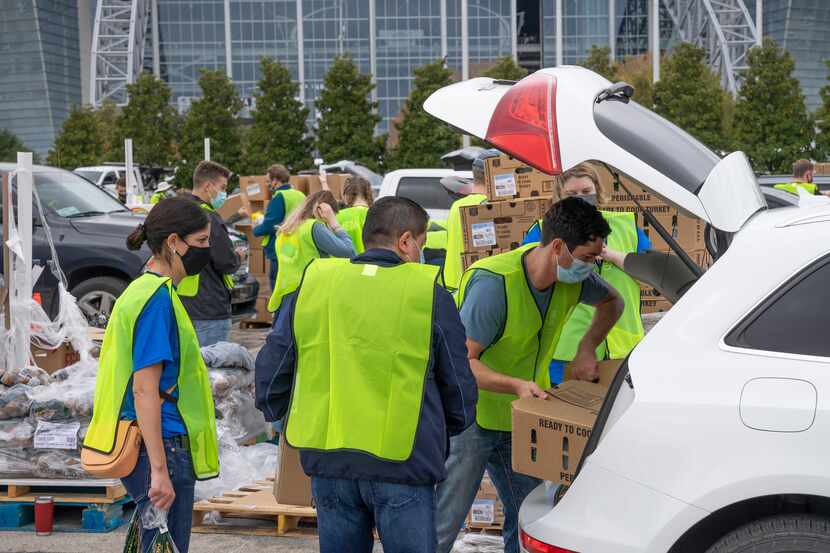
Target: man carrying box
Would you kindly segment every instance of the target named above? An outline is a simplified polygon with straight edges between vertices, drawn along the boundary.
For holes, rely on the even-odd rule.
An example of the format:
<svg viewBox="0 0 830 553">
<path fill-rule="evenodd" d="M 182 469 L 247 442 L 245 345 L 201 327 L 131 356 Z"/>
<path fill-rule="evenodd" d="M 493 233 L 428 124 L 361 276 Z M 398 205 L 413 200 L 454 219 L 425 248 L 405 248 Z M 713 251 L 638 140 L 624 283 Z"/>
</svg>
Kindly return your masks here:
<svg viewBox="0 0 830 553">
<path fill-rule="evenodd" d="M 312 491 L 317 509 L 321 553 L 370 553 L 373 548 L 373 526 L 378 529 L 385 553 L 434 553 L 436 545 L 436 483 L 446 478 L 445 460 L 448 437 L 462 432 L 474 422 L 477 392 L 464 347 L 464 329 L 450 294 L 436 283 L 438 267 L 418 263 L 426 237 L 428 214 L 418 205 L 407 198 L 383 197 L 369 209 L 362 234 L 367 251 L 352 259 L 322 258 L 309 263 L 299 289 L 284 297 L 276 322 L 256 361 L 256 402 L 268 420 L 275 421 L 288 412 L 285 442 L 300 449 L 303 470 L 312 477 Z"/>
<path fill-rule="evenodd" d="M 451 440 L 447 479 L 438 486 L 438 553 L 448 553 L 472 503 L 486 467 L 505 508 L 504 536 L 506 553 L 518 553 L 518 510 L 525 497 L 541 482 L 537 479 L 514 473 L 511 466 L 511 402 L 518 398 L 536 397 L 546 398 L 550 386 L 548 365 L 568 316 L 578 303 L 596 306 L 596 314 L 581 343 L 573 363 L 573 377 L 593 381 L 598 375 L 595 351 L 623 312 L 623 303 L 617 292 L 592 271 L 611 228 L 597 209 L 581 199 L 567 198 L 553 205 L 545 215 L 541 245 L 529 244 L 511 252 L 479 260 L 464 273 L 457 298 L 467 337 L 468 358 L 479 387 L 476 424 Z"/>
<path fill-rule="evenodd" d="M 463 273 L 461 256 L 464 251 L 464 230 L 461 224 L 460 207 L 482 204 L 487 200 L 484 165 L 484 160 L 491 157 L 497 157 L 501 154 L 496 150 L 484 150 L 473 162 L 472 166 L 473 178 L 472 190 L 467 191 L 467 195 L 455 201 L 451 206 L 446 225 L 447 237 L 446 256 L 443 268 L 443 280 L 447 290 L 454 291 L 458 288 Z"/>
<path fill-rule="evenodd" d="M 286 217 L 304 201 L 305 195 L 301 192 L 293 189 L 289 183 L 290 176 L 284 165 L 274 164 L 268 170 L 268 176 L 272 193 L 272 197 L 268 203 L 265 215 L 261 223 L 253 228 L 253 236 L 262 237 L 262 245 L 269 263 L 269 280 L 273 292 L 278 266 L 276 249 L 273 245 L 276 239 L 276 227 L 282 223 Z"/>
</svg>

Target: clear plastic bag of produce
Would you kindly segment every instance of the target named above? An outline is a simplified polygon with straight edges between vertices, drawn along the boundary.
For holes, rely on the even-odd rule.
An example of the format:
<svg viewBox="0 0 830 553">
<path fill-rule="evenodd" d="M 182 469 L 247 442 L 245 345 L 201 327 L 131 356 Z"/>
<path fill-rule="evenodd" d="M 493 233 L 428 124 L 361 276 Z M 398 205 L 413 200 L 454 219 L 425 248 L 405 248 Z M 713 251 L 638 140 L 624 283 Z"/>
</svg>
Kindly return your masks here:
<svg viewBox="0 0 830 553">
<path fill-rule="evenodd" d="M 21 478 L 34 476 L 34 469 L 32 459 L 34 456 L 34 450 L 26 448 L 0 448 L 0 478 Z"/>
<path fill-rule="evenodd" d="M 95 381 L 97 370 L 97 362 L 92 359 L 87 359 L 56 373 L 61 379 L 55 378 L 56 382 L 32 389 L 31 394 L 32 402 L 30 412 L 32 421 L 53 421 L 82 419 L 91 417 L 94 399 Z"/>
<path fill-rule="evenodd" d="M 4 420 L 21 418 L 27 416 L 32 402 L 32 387 L 22 384 L 17 384 L 0 393 L 0 420 Z"/>
<path fill-rule="evenodd" d="M 467 533 L 460 539 L 456 541 L 452 549 L 452 553 L 503 553 L 504 549 L 504 542 L 502 537 L 490 535 L 473 533 Z"/>
<path fill-rule="evenodd" d="M 223 427 L 228 435 L 238 443 L 251 439 L 268 430 L 269 425 L 265 420 L 263 414 L 256 407 L 250 390 L 235 390 L 215 401 L 217 425 Z"/>
<path fill-rule="evenodd" d="M 13 448 L 29 448 L 33 446 L 34 426 L 26 419 L 12 419 L 0 421 L 0 449 Z"/>
<path fill-rule="evenodd" d="M 230 368 L 228 369 L 209 369 L 208 373 L 211 384 L 214 399 L 217 400 L 226 396 L 234 390 L 250 389 L 254 382 L 254 372 L 236 368 Z"/>
<path fill-rule="evenodd" d="M 33 460 L 34 472 L 34 476 L 41 478 L 70 479 L 82 479 L 91 478 L 90 474 L 83 470 L 80 459 L 80 452 L 73 450 L 56 450 L 36 450 Z"/>
<path fill-rule="evenodd" d="M 255 361 L 249 350 L 239 344 L 228 342 L 219 342 L 210 346 L 202 347 L 201 352 L 206 364 L 209 368 L 238 368 L 253 372 L 255 365 Z"/>
<path fill-rule="evenodd" d="M 234 490 L 241 486 L 275 475 L 278 462 L 279 448 L 271 443 L 264 443 L 248 446 L 239 446 L 220 424 L 219 429 L 219 450 L 220 474 L 216 479 L 196 482 L 195 496 L 197 501 L 215 496 L 221 496 L 225 491 Z"/>
</svg>

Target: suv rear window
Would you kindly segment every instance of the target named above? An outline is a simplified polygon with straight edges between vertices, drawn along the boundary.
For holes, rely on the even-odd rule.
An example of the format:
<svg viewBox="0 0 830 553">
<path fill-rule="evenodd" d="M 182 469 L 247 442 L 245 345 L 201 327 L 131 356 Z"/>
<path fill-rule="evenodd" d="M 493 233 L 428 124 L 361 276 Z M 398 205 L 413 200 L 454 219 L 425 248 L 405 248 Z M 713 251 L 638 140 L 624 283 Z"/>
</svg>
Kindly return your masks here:
<svg viewBox="0 0 830 553">
<path fill-rule="evenodd" d="M 827 292 L 827 284 L 830 280 L 830 256 L 826 256 L 798 274 L 766 300 L 739 324 L 727 337 L 725 341 L 730 346 L 767 351 L 815 356 L 830 357 L 830 341 L 826 332 L 830 325 L 830 296 Z"/>
<path fill-rule="evenodd" d="M 691 193 L 697 193 L 711 171 L 720 160 L 718 156 L 680 128 L 647 109 L 632 101 L 627 104 L 617 100 L 606 100 L 594 105 L 594 119 L 599 130 L 614 143 L 679 184 Z"/>
<path fill-rule="evenodd" d="M 396 196 L 411 199 L 425 209 L 438 209 L 449 210 L 453 202 L 453 199 L 448 191 L 440 184 L 440 177 L 402 177 L 399 181 Z"/>
</svg>

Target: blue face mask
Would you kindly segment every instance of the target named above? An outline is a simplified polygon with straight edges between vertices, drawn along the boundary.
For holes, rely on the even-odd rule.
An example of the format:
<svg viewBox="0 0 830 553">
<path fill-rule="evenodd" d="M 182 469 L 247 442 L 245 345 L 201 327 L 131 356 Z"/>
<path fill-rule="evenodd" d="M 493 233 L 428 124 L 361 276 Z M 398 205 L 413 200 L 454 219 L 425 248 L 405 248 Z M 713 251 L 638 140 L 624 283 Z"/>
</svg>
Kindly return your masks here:
<svg viewBox="0 0 830 553">
<path fill-rule="evenodd" d="M 423 249 L 421 249 L 420 252 L 420 258 L 419 260 L 420 264 L 424 264 L 426 263 L 425 256 Z"/>
<path fill-rule="evenodd" d="M 227 191 L 220 191 L 211 201 L 211 206 L 215 209 L 219 209 L 225 202 L 227 198 Z"/>
<path fill-rule="evenodd" d="M 594 268 L 594 264 L 582 260 L 572 256 L 572 262 L 570 267 L 566 268 L 557 264 L 557 281 L 565 283 L 578 283 L 584 281 L 590 275 Z"/>
</svg>

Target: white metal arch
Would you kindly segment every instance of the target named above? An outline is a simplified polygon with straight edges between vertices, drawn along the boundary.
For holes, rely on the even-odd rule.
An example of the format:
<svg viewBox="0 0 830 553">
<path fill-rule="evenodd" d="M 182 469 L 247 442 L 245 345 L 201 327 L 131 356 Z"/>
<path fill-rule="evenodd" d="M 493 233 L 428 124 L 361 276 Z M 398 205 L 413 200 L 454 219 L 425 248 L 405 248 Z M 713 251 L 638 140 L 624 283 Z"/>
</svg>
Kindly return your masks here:
<svg viewBox="0 0 830 553">
<path fill-rule="evenodd" d="M 755 23 L 749 13 L 743 0 L 660 0 L 673 21 L 676 34 L 680 40 L 698 45 L 705 49 L 709 66 L 720 74 L 723 86 L 735 96 L 738 90 L 742 79 L 742 72 L 747 69 L 747 56 L 749 49 L 759 42 Z"/>
<path fill-rule="evenodd" d="M 96 11 L 93 32 L 91 58 L 92 67 L 91 76 L 91 104 L 97 108 L 106 100 L 111 100 L 120 105 L 125 105 L 128 100 L 126 86 L 134 82 L 141 72 L 143 65 L 144 47 L 150 8 L 150 0 L 99 0 Z"/>
</svg>

